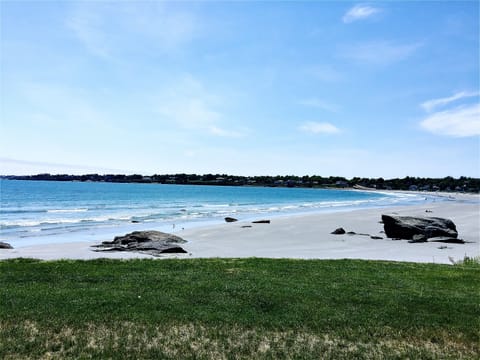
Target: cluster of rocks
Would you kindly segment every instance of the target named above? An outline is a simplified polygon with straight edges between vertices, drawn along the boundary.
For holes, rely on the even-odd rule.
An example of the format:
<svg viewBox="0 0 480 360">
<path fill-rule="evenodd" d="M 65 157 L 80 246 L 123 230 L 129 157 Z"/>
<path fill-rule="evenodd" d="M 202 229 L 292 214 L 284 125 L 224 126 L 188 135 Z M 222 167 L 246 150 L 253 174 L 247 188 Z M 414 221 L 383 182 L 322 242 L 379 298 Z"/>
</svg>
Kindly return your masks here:
<svg viewBox="0 0 480 360">
<path fill-rule="evenodd" d="M 384 232 L 387 237 L 396 240 L 409 240 L 410 243 L 427 242 L 462 243 L 466 242 L 458 237 L 458 233 L 455 224 L 449 219 L 434 217 L 420 217 L 404 216 L 382 215 L 382 222 L 384 226 Z M 347 232 L 342 228 L 338 228 L 330 234 L 342 235 L 340 234 L 369 236 L 373 239 L 384 239 L 379 236 L 374 236 L 367 234 L 351 232 Z"/>
<path fill-rule="evenodd" d="M 155 256 L 168 253 L 188 253 L 179 245 L 187 242 L 180 237 L 172 234 L 165 233 L 158 231 L 134 231 L 134 232 L 121 236 L 115 237 L 113 241 L 105 241 L 98 245 L 94 245 L 95 251 L 99 252 L 120 251 L 139 252 Z"/>
</svg>

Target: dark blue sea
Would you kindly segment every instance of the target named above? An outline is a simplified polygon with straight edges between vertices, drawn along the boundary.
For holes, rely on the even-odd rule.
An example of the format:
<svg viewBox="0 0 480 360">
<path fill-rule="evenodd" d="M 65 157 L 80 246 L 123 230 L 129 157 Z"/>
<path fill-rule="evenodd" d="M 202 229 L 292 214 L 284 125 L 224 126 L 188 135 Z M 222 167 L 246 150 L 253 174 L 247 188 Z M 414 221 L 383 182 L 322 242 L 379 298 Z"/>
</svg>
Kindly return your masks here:
<svg viewBox="0 0 480 360">
<path fill-rule="evenodd" d="M 243 220 L 249 220 L 294 214 L 340 211 L 352 209 L 414 204 L 425 201 L 425 195 L 418 195 L 382 192 L 293 188 L 202 186 L 198 185 L 128 184 L 115 183 L 0 180 L 0 240 L 10 242 L 14 247 L 42 243 L 62 242 L 105 239 L 133 230 L 150 229 L 172 232 L 185 228 L 221 223 L 227 215 Z"/>
</svg>

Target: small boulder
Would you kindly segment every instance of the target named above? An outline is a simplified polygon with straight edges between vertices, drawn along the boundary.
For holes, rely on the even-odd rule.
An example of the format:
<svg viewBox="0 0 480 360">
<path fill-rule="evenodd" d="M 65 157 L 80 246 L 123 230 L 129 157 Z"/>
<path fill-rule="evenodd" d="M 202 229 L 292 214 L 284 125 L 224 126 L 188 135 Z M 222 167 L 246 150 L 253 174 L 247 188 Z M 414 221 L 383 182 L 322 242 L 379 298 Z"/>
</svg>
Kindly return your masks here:
<svg viewBox="0 0 480 360">
<path fill-rule="evenodd" d="M 0 249 L 13 249 L 13 247 L 9 244 L 4 242 L 0 242 Z"/>
<path fill-rule="evenodd" d="M 371 237 L 370 235 L 370 238 L 376 240 L 380 240 L 384 238 L 380 236 L 376 236 L 372 235 Z"/>
<path fill-rule="evenodd" d="M 338 235 L 340 234 L 344 234 L 347 232 L 341 227 L 336 229 L 332 232 L 330 233 L 332 234 Z"/>
<path fill-rule="evenodd" d="M 224 220 L 228 223 L 234 222 L 238 221 L 238 219 L 231 217 L 225 217 L 225 218 Z"/>
</svg>

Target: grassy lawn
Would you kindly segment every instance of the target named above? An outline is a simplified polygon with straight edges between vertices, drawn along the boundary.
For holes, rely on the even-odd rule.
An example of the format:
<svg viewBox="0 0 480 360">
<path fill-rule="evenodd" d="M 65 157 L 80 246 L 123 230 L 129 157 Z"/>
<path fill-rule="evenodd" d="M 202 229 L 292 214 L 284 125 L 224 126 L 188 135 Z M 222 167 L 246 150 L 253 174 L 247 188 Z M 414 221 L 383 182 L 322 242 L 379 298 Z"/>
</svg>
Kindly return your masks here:
<svg viewBox="0 0 480 360">
<path fill-rule="evenodd" d="M 285 358 L 360 359 L 382 358 L 395 359 L 478 358 L 480 319 L 480 265 L 476 263 L 455 266 L 347 260 L 324 261 L 251 259 L 131 260 L 127 261 L 109 260 L 43 262 L 21 259 L 0 262 L 0 358 L 73 358 L 238 359 L 281 359 Z"/>
</svg>

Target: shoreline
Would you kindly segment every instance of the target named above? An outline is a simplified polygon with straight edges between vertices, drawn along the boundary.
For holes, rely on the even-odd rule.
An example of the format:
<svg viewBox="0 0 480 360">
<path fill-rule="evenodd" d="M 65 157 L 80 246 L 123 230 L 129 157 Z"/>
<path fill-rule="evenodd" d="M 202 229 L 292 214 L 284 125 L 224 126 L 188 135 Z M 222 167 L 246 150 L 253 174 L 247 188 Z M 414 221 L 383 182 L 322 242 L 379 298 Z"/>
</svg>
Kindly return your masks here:
<svg viewBox="0 0 480 360">
<path fill-rule="evenodd" d="M 183 247 L 189 253 L 165 255 L 159 258 L 239 258 L 252 257 L 308 259 L 355 259 L 421 262 L 450 264 L 454 261 L 461 261 L 465 257 L 480 257 L 480 222 L 478 218 L 480 211 L 480 196 L 465 194 L 455 194 L 456 198 L 449 201 L 431 202 L 406 206 L 350 210 L 322 213 L 275 216 L 270 224 L 253 224 L 249 221 L 241 221 L 175 231 L 174 233 L 188 241 Z M 466 244 L 420 243 L 413 244 L 403 240 L 395 241 L 388 239 L 381 232 L 384 226 L 379 223 L 382 214 L 393 214 L 401 215 L 428 216 L 450 218 L 457 226 L 459 237 L 465 240 Z M 152 256 L 139 253 L 105 253 L 92 251 L 90 246 L 100 242 L 83 241 L 77 242 L 25 246 L 10 250 L 4 249 L 0 250 L 0 260 L 20 257 L 46 260 L 111 258 L 116 259 L 147 258 L 157 258 Z M 367 236 L 357 235 L 333 235 L 329 233 L 341 226 L 344 230 L 384 237 L 380 240 L 374 240 Z M 426 194 L 431 195 L 443 195 L 436 193 Z M 148 230 L 142 227 L 137 230 Z"/>
<path fill-rule="evenodd" d="M 67 242 L 99 241 L 110 240 L 117 236 L 132 232 L 146 227 L 164 232 L 174 232 L 180 229 L 192 229 L 216 226 L 222 224 L 225 216 L 234 217 L 242 221 L 252 221 L 262 217 L 277 218 L 318 214 L 346 212 L 355 210 L 409 206 L 439 201 L 446 201 L 451 199 L 451 195 L 447 196 L 434 193 L 420 195 L 405 191 L 369 191 L 354 189 L 333 189 L 324 191 L 334 191 L 364 193 L 375 193 L 382 197 L 375 200 L 343 200 L 337 201 L 329 199 L 322 201 L 308 203 L 308 200 L 297 200 L 297 202 L 262 203 L 256 204 L 250 209 L 242 209 L 242 206 L 238 207 L 216 209 L 214 204 L 212 209 L 207 209 L 211 214 L 198 217 L 194 213 L 184 216 L 188 213 L 182 213 L 180 217 L 142 220 L 137 220 L 138 216 L 146 216 L 126 209 L 127 215 L 123 214 L 120 218 L 116 214 L 86 215 L 85 219 L 81 218 L 51 219 L 44 220 L 47 227 L 43 229 L 40 219 L 32 219 L 35 228 L 17 230 L 17 236 L 9 234 L 8 225 L 6 232 L 0 231 L 0 241 L 9 243 L 16 248 L 45 244 L 55 244 Z M 76 209 L 66 209 L 44 210 L 48 213 L 69 213 L 87 209 Z M 100 222 L 90 226 L 89 221 L 97 219 L 100 215 Z M 195 205 L 190 211 L 197 212 Z M 185 204 L 183 211 L 190 207 Z M 110 220 L 117 223 L 108 223 Z M 83 215 L 88 213 L 80 211 Z M 102 223 L 107 217 L 108 221 Z"/>
</svg>

